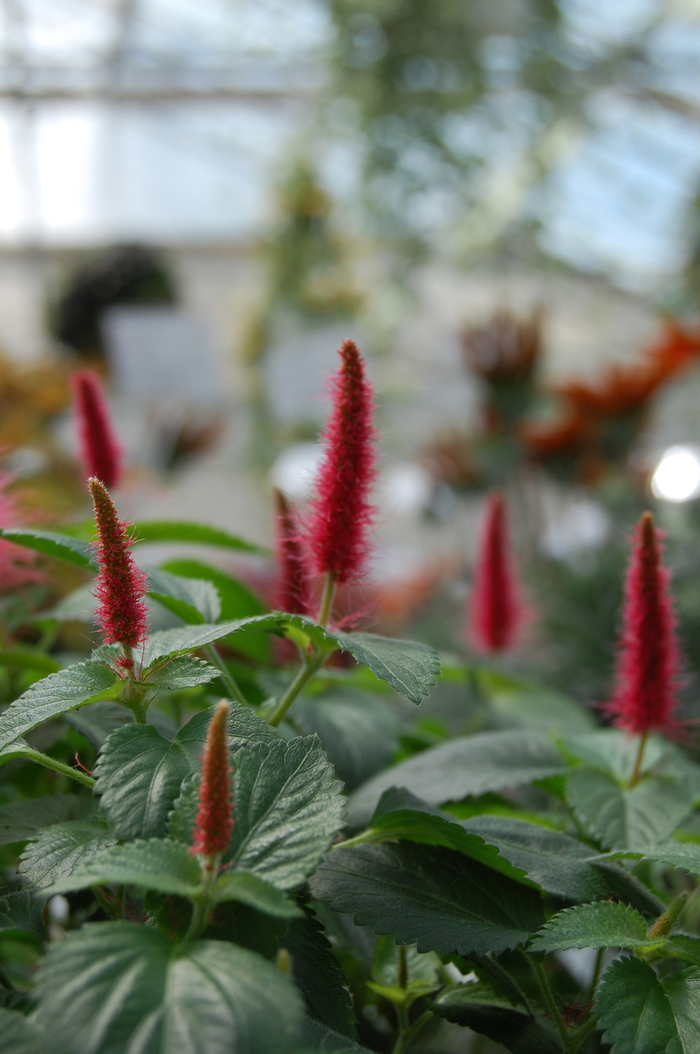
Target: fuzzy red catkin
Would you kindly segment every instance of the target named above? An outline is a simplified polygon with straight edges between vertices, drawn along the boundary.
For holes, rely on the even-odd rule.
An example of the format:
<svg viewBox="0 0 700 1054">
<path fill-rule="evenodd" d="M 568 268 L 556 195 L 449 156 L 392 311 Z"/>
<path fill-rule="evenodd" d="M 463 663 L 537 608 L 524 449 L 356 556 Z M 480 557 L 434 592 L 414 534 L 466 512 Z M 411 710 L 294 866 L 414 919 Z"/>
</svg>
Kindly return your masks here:
<svg viewBox="0 0 700 1054">
<path fill-rule="evenodd" d="M 376 435 L 373 421 L 374 409 L 373 391 L 370 382 L 366 379 L 363 358 L 354 342 L 346 339 L 339 351 L 342 360 L 341 367 L 333 379 L 333 408 L 323 434 L 325 453 L 316 481 L 316 495 L 311 512 L 309 530 L 309 545 L 318 574 L 331 574 L 339 585 L 362 575 L 368 555 L 368 534 L 376 510 L 369 500 L 370 489 L 376 475 Z"/>
<path fill-rule="evenodd" d="M 474 587 L 468 602 L 468 622 L 473 642 L 481 651 L 492 653 L 500 652 L 513 647 L 529 614 L 521 599 L 521 591 L 516 575 L 510 550 L 504 495 L 494 490 L 487 497 L 476 562 Z"/>
<path fill-rule="evenodd" d="M 110 489 L 118 485 L 122 475 L 122 449 L 115 434 L 107 402 L 100 379 L 94 371 L 86 369 L 74 372 L 70 378 L 82 460 L 87 477 L 97 477 Z"/>
<path fill-rule="evenodd" d="M 681 664 L 675 616 L 669 590 L 670 572 L 662 565 L 662 535 L 654 526 L 652 515 L 647 512 L 642 515 L 635 531 L 631 555 L 625 583 L 623 610 L 623 626 L 619 641 L 613 695 L 605 710 L 617 726 L 635 734 L 644 734 L 650 731 L 678 731 L 679 725 L 672 715 L 677 700 Z"/>
<path fill-rule="evenodd" d="M 311 610 L 310 583 L 299 528 L 294 510 L 283 493 L 275 488 L 274 493 L 276 512 L 276 541 L 278 577 L 274 601 L 276 607 L 280 610 L 294 614 L 309 615 Z"/>
<path fill-rule="evenodd" d="M 96 593 L 99 603 L 96 615 L 105 643 L 119 643 L 135 648 L 145 639 L 147 628 L 147 610 L 144 598 L 148 585 L 146 575 L 137 568 L 129 551 L 131 541 L 126 524 L 119 519 L 116 509 L 107 490 L 100 480 L 94 477 L 87 482 L 93 499 L 98 539 L 94 547 L 99 566 Z"/>
<path fill-rule="evenodd" d="M 217 705 L 209 727 L 203 758 L 198 808 L 191 852 L 196 855 L 209 856 L 222 855 L 228 848 L 234 824 L 231 799 L 231 773 L 228 754 L 227 731 L 228 704 L 223 701 Z"/>
</svg>

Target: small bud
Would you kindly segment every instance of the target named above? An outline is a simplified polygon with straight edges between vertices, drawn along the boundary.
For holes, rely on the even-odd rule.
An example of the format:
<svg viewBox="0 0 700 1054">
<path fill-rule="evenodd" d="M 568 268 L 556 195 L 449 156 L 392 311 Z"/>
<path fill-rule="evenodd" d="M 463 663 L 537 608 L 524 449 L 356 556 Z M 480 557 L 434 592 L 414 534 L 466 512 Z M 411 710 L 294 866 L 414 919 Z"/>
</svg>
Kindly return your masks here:
<svg viewBox="0 0 700 1054">
<path fill-rule="evenodd" d="M 276 965 L 278 970 L 282 973 L 290 977 L 292 973 L 292 959 L 287 949 L 281 948 L 277 951 L 276 958 Z"/>
<path fill-rule="evenodd" d="M 488 494 L 476 562 L 474 587 L 469 601 L 468 617 L 473 641 L 480 650 L 491 653 L 501 652 L 513 647 L 529 614 L 520 597 L 520 587 L 516 576 L 510 551 L 504 497 L 499 491 Z"/>
<path fill-rule="evenodd" d="M 105 643 L 119 643 L 135 648 L 144 640 L 147 628 L 147 610 L 144 598 L 147 588 L 147 577 L 136 566 L 129 551 L 131 543 L 126 524 L 118 518 L 117 511 L 103 483 L 94 477 L 87 482 L 93 499 L 98 540 L 94 547 L 99 565 L 96 592 L 99 604 L 96 616 L 101 627 Z"/>
<path fill-rule="evenodd" d="M 678 723 L 672 717 L 679 686 L 680 654 L 676 629 L 676 621 L 669 592 L 669 572 L 661 563 L 661 533 L 655 529 L 651 513 L 643 514 L 636 528 L 633 547 L 625 584 L 623 615 L 623 627 L 618 646 L 615 687 L 612 699 L 605 709 L 617 726 L 635 734 L 677 729 Z"/>
<path fill-rule="evenodd" d="M 688 896 L 687 891 L 683 891 L 676 896 L 667 909 L 655 922 L 651 927 L 648 934 L 650 940 L 658 939 L 666 937 L 672 932 L 685 906 Z"/>
<path fill-rule="evenodd" d="M 294 511 L 284 494 L 276 488 L 274 494 L 276 506 L 278 580 L 274 604 L 278 609 L 293 614 L 309 615 L 311 611 L 310 586 L 308 574 L 298 526 Z"/>
<path fill-rule="evenodd" d="M 211 858 L 221 855 L 228 849 L 234 825 L 231 798 L 231 784 L 227 737 L 228 704 L 223 700 L 216 707 L 208 731 L 202 764 L 202 770 L 199 794 L 199 806 L 196 819 L 192 849 L 193 854 Z"/>
<path fill-rule="evenodd" d="M 311 514 L 309 541 L 316 572 L 330 575 L 339 584 L 361 576 L 368 554 L 367 534 L 376 511 L 369 501 L 369 492 L 376 473 L 375 432 L 373 422 L 374 405 L 372 387 L 366 378 L 363 359 L 354 341 L 346 340 L 339 351 L 342 361 L 340 369 L 333 379 L 333 408 L 323 435 L 325 454 L 316 482 L 316 495 Z"/>
<path fill-rule="evenodd" d="M 114 431 L 106 398 L 98 375 L 90 370 L 82 370 L 74 373 L 71 378 L 71 384 L 82 458 L 86 476 L 99 478 L 110 490 L 118 485 L 122 474 L 122 450 Z"/>
</svg>

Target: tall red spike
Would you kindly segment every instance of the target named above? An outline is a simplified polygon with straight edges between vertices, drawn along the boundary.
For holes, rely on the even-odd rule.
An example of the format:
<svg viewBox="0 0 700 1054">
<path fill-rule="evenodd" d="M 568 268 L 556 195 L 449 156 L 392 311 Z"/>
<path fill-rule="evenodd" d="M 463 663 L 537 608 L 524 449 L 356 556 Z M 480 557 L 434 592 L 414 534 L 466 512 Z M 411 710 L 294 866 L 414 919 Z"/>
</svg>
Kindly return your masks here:
<svg viewBox="0 0 700 1054">
<path fill-rule="evenodd" d="M 473 642 L 481 651 L 493 653 L 500 652 L 513 647 L 528 616 L 528 612 L 521 599 L 521 591 L 516 575 L 510 550 L 505 503 L 502 493 L 495 491 L 488 494 L 477 556 L 474 587 L 470 598 L 468 614 Z"/>
<path fill-rule="evenodd" d="M 147 588 L 147 576 L 137 568 L 129 551 L 131 543 L 126 524 L 118 518 L 117 511 L 105 486 L 99 479 L 93 477 L 87 482 L 93 499 L 98 539 L 95 549 L 99 564 L 96 592 L 99 601 L 97 619 L 101 627 L 105 643 L 119 643 L 132 647 L 138 646 L 145 638 L 147 627 L 147 610 L 144 598 Z"/>
<path fill-rule="evenodd" d="M 662 564 L 662 534 L 654 526 L 652 515 L 648 511 L 642 515 L 636 529 L 625 583 L 622 632 L 619 640 L 614 691 L 612 698 L 605 708 L 617 726 L 637 734 L 659 731 L 678 730 L 678 722 L 672 717 L 680 682 L 680 650 L 678 642 L 675 616 L 669 590 L 670 573 Z"/>
<path fill-rule="evenodd" d="M 82 457 L 86 476 L 99 478 L 110 490 L 118 485 L 122 475 L 122 448 L 116 437 L 107 402 L 100 379 L 94 371 L 85 369 L 76 372 L 70 377 Z"/>
<path fill-rule="evenodd" d="M 199 804 L 193 838 L 192 853 L 208 857 L 222 855 L 228 848 L 234 824 L 231 799 L 231 773 L 228 754 L 227 731 L 228 704 L 223 700 L 217 705 L 208 730 L 202 765 L 202 770 L 199 794 Z"/>
<path fill-rule="evenodd" d="M 342 361 L 338 372 L 333 379 L 333 408 L 323 435 L 325 454 L 317 479 L 315 501 L 312 509 L 309 532 L 309 541 L 316 572 L 331 575 L 339 585 L 360 576 L 365 568 L 368 552 L 368 532 L 376 510 L 369 500 L 370 488 L 376 474 L 375 430 L 373 422 L 374 404 L 372 386 L 366 378 L 363 358 L 354 342 L 346 339 L 339 351 Z"/>
<path fill-rule="evenodd" d="M 281 490 L 275 489 L 274 494 L 276 509 L 276 541 L 278 572 L 278 579 L 274 602 L 276 607 L 283 611 L 293 614 L 309 615 L 311 611 L 310 585 L 307 567 L 295 511 Z"/>
</svg>

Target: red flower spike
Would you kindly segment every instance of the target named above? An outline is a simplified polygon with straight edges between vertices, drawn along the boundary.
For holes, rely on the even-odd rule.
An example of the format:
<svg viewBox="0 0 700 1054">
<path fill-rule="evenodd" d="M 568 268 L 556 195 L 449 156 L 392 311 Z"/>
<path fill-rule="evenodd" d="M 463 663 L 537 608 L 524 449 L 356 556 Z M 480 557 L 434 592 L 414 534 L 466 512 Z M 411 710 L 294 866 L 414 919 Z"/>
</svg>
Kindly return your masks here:
<svg viewBox="0 0 700 1054">
<path fill-rule="evenodd" d="M 679 726 L 672 716 L 680 681 L 680 651 L 677 637 L 676 620 L 669 591 L 670 572 L 662 566 L 662 534 L 654 527 L 652 515 L 647 512 L 642 515 L 635 532 L 632 551 L 625 584 L 623 611 L 623 629 L 620 637 L 613 697 L 605 709 L 617 726 L 635 734 L 645 734 L 651 731 L 678 731 Z"/>
<path fill-rule="evenodd" d="M 147 589 L 147 576 L 137 568 L 129 551 L 131 543 L 126 524 L 118 518 L 116 509 L 104 484 L 99 479 L 93 477 L 88 482 L 94 505 L 98 539 L 95 550 L 99 565 L 96 593 L 99 603 L 96 617 L 101 627 L 105 643 L 119 643 L 136 648 L 145 638 L 147 627 L 147 609 L 143 598 Z"/>
<path fill-rule="evenodd" d="M 122 475 L 122 449 L 115 435 L 107 402 L 100 379 L 96 373 L 90 370 L 79 370 L 72 375 L 71 382 L 74 406 L 78 429 L 82 460 L 88 477 L 97 477 L 109 488 L 117 487 Z"/>
<path fill-rule="evenodd" d="M 520 590 L 510 554 L 504 497 L 499 491 L 488 494 L 476 563 L 474 587 L 469 601 L 469 618 L 473 641 L 481 651 L 493 653 L 503 651 L 513 647 L 529 614 L 520 599 Z"/>
<path fill-rule="evenodd" d="M 346 339 L 339 351 L 342 359 L 341 367 L 333 379 L 333 408 L 324 433 L 325 455 L 317 477 L 316 496 L 312 509 L 309 532 L 309 541 L 316 571 L 322 574 L 331 574 L 339 585 L 361 576 L 368 554 L 367 537 L 375 512 L 368 499 L 371 485 L 376 475 L 375 431 L 373 421 L 374 404 L 372 386 L 366 378 L 363 358 L 354 342 Z"/>
<path fill-rule="evenodd" d="M 209 857 L 223 854 L 228 848 L 234 824 L 231 799 L 231 773 L 228 754 L 227 731 L 228 704 L 224 700 L 217 705 L 209 727 L 202 764 L 202 771 L 199 795 L 199 804 L 191 853 Z"/>
<path fill-rule="evenodd" d="M 274 603 L 278 609 L 293 614 L 309 615 L 311 610 L 310 585 L 298 526 L 294 510 L 281 490 L 275 489 L 274 493 L 276 508 L 276 540 L 278 571 L 278 579 Z"/>
</svg>

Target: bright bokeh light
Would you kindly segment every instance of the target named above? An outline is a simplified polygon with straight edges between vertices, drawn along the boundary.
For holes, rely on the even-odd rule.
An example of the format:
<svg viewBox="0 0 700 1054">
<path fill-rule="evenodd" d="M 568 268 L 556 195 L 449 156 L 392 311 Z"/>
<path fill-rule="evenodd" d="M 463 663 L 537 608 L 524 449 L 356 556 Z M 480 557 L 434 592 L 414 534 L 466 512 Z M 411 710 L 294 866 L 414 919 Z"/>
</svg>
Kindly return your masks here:
<svg viewBox="0 0 700 1054">
<path fill-rule="evenodd" d="M 693 446 L 677 445 L 669 448 L 665 451 L 652 477 L 651 486 L 653 494 L 660 499 L 678 503 L 690 500 L 700 495 L 700 451 Z"/>
</svg>

